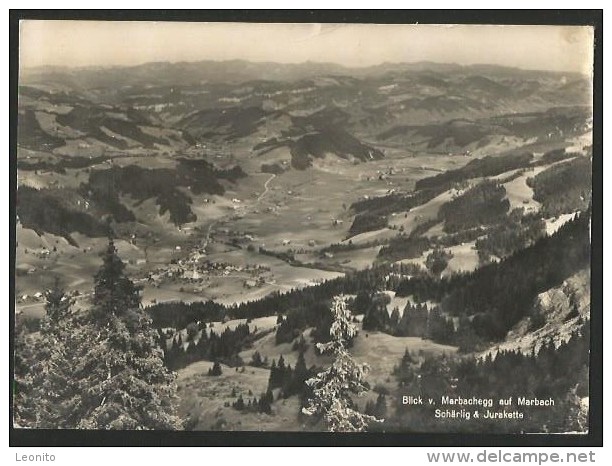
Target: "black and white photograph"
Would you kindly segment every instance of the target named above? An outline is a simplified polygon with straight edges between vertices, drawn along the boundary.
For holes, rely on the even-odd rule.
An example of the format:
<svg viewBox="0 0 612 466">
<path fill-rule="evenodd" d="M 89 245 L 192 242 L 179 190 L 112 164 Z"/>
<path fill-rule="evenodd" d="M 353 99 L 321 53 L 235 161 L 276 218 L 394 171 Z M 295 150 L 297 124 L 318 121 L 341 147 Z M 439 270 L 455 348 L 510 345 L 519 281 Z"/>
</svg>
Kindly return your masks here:
<svg viewBox="0 0 612 466">
<path fill-rule="evenodd" d="M 382 24 L 351 22 L 156 21 L 21 19 L 19 25 L 13 224 L 14 300 L 12 351 L 11 420 L 13 431 L 84 430 L 215 432 L 426 434 L 592 434 L 592 312 L 592 280 L 593 215 L 593 167 L 603 154 L 594 137 L 594 26 L 564 24 Z"/>
</svg>

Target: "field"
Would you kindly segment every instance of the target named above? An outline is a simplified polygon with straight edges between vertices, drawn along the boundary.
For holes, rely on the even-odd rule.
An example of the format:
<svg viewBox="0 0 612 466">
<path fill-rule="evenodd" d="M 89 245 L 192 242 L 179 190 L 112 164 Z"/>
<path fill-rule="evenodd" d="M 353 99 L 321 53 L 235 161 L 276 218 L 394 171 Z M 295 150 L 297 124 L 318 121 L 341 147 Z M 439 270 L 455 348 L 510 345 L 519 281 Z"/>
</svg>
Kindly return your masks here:
<svg viewBox="0 0 612 466">
<path fill-rule="evenodd" d="M 272 406 L 272 415 L 240 412 L 231 407 L 237 396 L 243 395 L 245 401 L 254 396 L 258 398 L 268 387 L 269 369 L 244 366 L 235 368 L 222 365 L 222 375 L 217 377 L 209 376 L 208 371 L 212 366 L 211 362 L 203 361 L 194 363 L 179 371 L 177 381 L 180 388 L 181 411 L 192 420 L 193 430 L 272 430 L 281 431 L 304 430 L 310 428 L 303 422 L 298 422 L 299 401 L 295 396 L 275 401 Z M 383 333 L 361 331 L 355 340 L 351 352 L 357 362 L 369 365 L 367 380 L 372 387 L 385 388 L 389 391 L 388 402 L 389 409 L 392 413 L 395 397 L 401 396 L 392 375 L 393 369 L 407 350 L 415 354 L 434 355 L 453 354 L 456 348 L 413 337 L 394 337 Z M 242 360 L 248 363 L 255 351 L 270 361 L 279 359 L 281 354 L 287 364 L 294 366 L 298 356 L 289 343 L 275 345 L 273 332 L 257 340 L 251 348 L 240 353 Z M 317 356 L 309 336 L 310 330 L 305 330 L 304 335 L 309 344 L 305 357 L 307 367 L 324 367 L 331 362 L 329 356 Z M 356 400 L 362 410 L 368 400 L 375 400 L 377 394 L 371 390 L 367 396 Z M 273 321 L 254 318 L 252 324 L 260 328 L 268 328 Z M 213 329 L 220 332 L 226 326 L 230 328 L 243 321 L 231 321 L 224 325 L 215 322 Z"/>
<path fill-rule="evenodd" d="M 128 196 L 122 198 L 124 203 L 137 214 L 137 221 L 123 230 L 135 236 L 131 241 L 117 240 L 119 251 L 128 264 L 128 269 L 143 285 L 143 303 L 151 303 L 178 300 L 191 301 L 214 299 L 227 304 L 259 299 L 272 292 L 307 286 L 338 276 L 345 270 L 361 270 L 373 264 L 381 247 L 369 245 L 389 241 L 401 229 L 407 235 L 420 224 L 437 218 L 440 207 L 459 193 L 450 189 L 410 211 L 395 213 L 389 219 L 389 228 L 364 233 L 348 238 L 351 216 L 346 206 L 361 198 L 382 195 L 397 189 L 406 191 L 419 179 L 439 170 L 455 168 L 470 160 L 444 155 L 433 156 L 422 153 L 407 157 L 400 150 L 386 148 L 388 159 L 373 161 L 366 166 L 327 158 L 318 162 L 306 175 L 293 169 L 279 176 L 256 172 L 237 183 L 223 182 L 227 191 L 224 196 L 200 195 L 194 197 L 193 208 L 198 220 L 181 228 L 172 227 L 167 213 L 160 216 L 153 199 L 137 202 Z M 47 233 L 40 235 L 18 226 L 17 262 L 24 273 L 18 280 L 18 296 L 28 295 L 28 299 L 19 301 L 18 306 L 24 313 L 42 315 L 41 299 L 32 296 L 45 290 L 55 279 L 45 271 L 51 270 L 68 286 L 87 297 L 91 290 L 91 278 L 98 265 L 98 255 L 105 247 L 105 238 L 90 238 L 76 233 L 72 235 L 79 247 L 72 246 L 64 239 Z M 187 258 L 197 249 L 201 250 L 199 262 L 205 260 L 240 267 L 259 265 L 267 270 L 253 287 L 253 273 L 232 271 L 228 274 L 204 276 L 200 284 L 176 277 L 153 285 L 144 279 L 169 263 Z M 540 207 L 526 181 L 549 166 L 540 166 L 526 171 L 504 185 L 511 208 L 524 208 L 526 212 L 538 211 Z M 50 184 L 75 188 L 87 179 L 83 170 L 69 170 L 66 174 L 23 172 L 19 181 L 25 185 L 40 187 Z M 470 243 L 450 248 L 453 255 L 445 274 L 473 270 L 477 265 L 477 254 Z M 144 157 L 134 155 L 114 158 L 116 164 L 146 163 L 150 168 L 174 166 L 174 162 L 160 155 Z M 353 245 L 365 247 L 323 256 L 317 251 L 329 244 L 346 243 L 350 240 Z M 276 253 L 290 253 L 307 267 L 299 267 L 284 260 L 258 253 L 260 247 Z M 547 232 L 554 232 L 568 216 L 547 220 Z M 259 171 L 257 156 L 250 155 L 243 164 Z M 429 229 L 425 236 L 443 235 L 441 222 Z M 423 265 L 429 250 L 421 258 L 404 261 Z M 140 233 L 152 230 L 156 233 L 152 241 Z M 232 156 L 219 162 L 231 163 Z M 229 244 L 237 239 L 241 243 Z"/>
<path fill-rule="evenodd" d="M 479 264 L 478 254 L 475 246 L 475 242 L 470 242 L 447 248 L 448 251 L 454 255 L 449 261 L 447 268 L 443 273 L 447 275 L 458 272 L 469 272 L 475 270 Z"/>
<path fill-rule="evenodd" d="M 338 270 L 359 270 L 372 266 L 380 247 L 371 247 L 349 252 L 339 252 L 330 257 L 319 256 L 318 250 L 326 245 L 347 241 L 351 218 L 346 206 L 365 196 L 382 195 L 394 189 L 410 189 L 414 181 L 430 173 L 426 167 L 433 165 L 438 170 L 464 163 L 456 158 L 423 154 L 417 157 L 406 157 L 404 152 L 388 149 L 388 159 L 370 162 L 367 166 L 329 157 L 316 163 L 307 173 L 290 170 L 279 177 L 258 172 L 262 161 L 255 155 L 239 156 L 245 169 L 255 171 L 238 183 L 224 182 L 226 195 L 195 195 L 192 209 L 197 217 L 196 221 L 182 228 L 172 227 L 167 213 L 161 216 L 153 199 L 137 201 L 124 194 L 121 201 L 136 214 L 136 222 L 121 229 L 135 237 L 129 242 L 117 241 L 120 253 L 128 263 L 128 271 L 142 282 L 144 304 L 176 300 L 193 301 L 203 299 L 215 299 L 225 303 L 242 302 L 261 298 L 273 291 L 281 291 L 310 285 L 342 274 L 318 269 L 316 265 L 297 267 L 279 259 L 256 253 L 257 248 L 262 247 L 275 252 L 293 252 L 298 260 L 306 264 L 322 263 L 327 268 Z M 73 234 L 78 248 L 71 246 L 62 238 L 55 238 L 47 233 L 39 237 L 29 230 L 19 230 L 18 263 L 24 268 L 36 270 L 19 281 L 19 294 L 32 295 L 41 292 L 53 282 L 51 278 L 41 276 L 45 265 L 54 269 L 66 286 L 75 287 L 83 294 L 89 293 L 99 254 L 104 250 L 105 239 Z M 199 259 L 239 266 L 257 264 L 270 270 L 257 287 L 245 286 L 253 277 L 233 271 L 227 275 L 206 277 L 204 283 L 192 285 L 189 281 L 173 279 L 152 285 L 144 279 L 169 263 L 189 257 L 195 247 L 205 251 Z M 83 170 L 69 170 L 65 175 L 49 172 L 37 174 L 25 170 L 20 177 L 21 184 L 37 187 L 53 185 L 76 188 L 88 178 Z M 136 152 L 128 156 L 115 156 L 112 162 L 117 165 L 143 164 L 150 168 L 173 167 L 176 163 L 160 154 L 144 156 Z M 409 213 L 404 223 L 416 224 L 437 212 L 438 205 L 446 199 L 444 195 Z M 352 238 L 354 244 L 393 237 L 396 233 L 389 230 L 366 233 Z M 54 244 L 57 250 L 48 257 L 38 259 L 24 254 L 24 249 L 52 249 Z M 18 303 L 22 310 L 40 315 L 42 307 Z M 217 163 L 230 165 L 235 156 L 222 153 Z M 243 239 L 250 238 L 239 247 L 223 245 L 234 238 Z M 246 248 L 250 243 L 256 249 L 252 252 Z M 241 143 L 236 150 L 247 150 Z M 145 236 L 146 231 L 152 231 L 154 236 Z"/>
<path fill-rule="evenodd" d="M 417 226 L 428 221 L 437 219 L 439 210 L 442 205 L 450 201 L 455 196 L 460 193 L 456 190 L 452 189 L 442 193 L 424 204 L 416 207 L 407 212 L 401 212 L 395 215 L 390 222 L 390 225 L 399 228 L 403 228 L 403 230 L 406 234 L 410 234 Z"/>
<path fill-rule="evenodd" d="M 206 374 L 212 366 L 212 362 L 196 362 L 179 373 L 178 381 L 181 404 L 179 410 L 181 414 L 190 420 L 190 426 L 192 430 L 256 431 L 285 431 L 300 430 L 300 426 L 296 423 L 298 404 L 295 398 L 274 403 L 273 414 L 253 413 L 244 414 L 224 404 L 236 401 L 236 397 L 231 397 L 233 389 L 238 396 L 242 395 L 246 399 L 260 396 L 266 389 L 270 372 L 266 369 L 247 367 L 243 373 L 227 366 L 222 366 L 223 375 L 216 377 L 211 377 Z"/>
</svg>

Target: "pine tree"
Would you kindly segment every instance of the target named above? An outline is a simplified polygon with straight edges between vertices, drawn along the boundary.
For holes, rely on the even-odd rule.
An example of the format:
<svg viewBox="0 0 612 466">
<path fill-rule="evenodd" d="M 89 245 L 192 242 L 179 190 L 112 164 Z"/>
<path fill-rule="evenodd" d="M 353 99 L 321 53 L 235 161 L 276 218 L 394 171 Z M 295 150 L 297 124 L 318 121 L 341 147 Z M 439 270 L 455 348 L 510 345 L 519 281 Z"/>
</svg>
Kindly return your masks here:
<svg viewBox="0 0 612 466">
<path fill-rule="evenodd" d="M 197 343 L 197 353 L 199 358 L 201 359 L 205 359 L 207 355 L 208 349 L 208 338 L 206 330 L 202 330 L 201 334 L 200 332 L 200 337 Z"/>
<path fill-rule="evenodd" d="M 295 341 L 291 348 L 294 350 L 301 351 L 305 351 L 308 347 L 308 345 L 303 335 L 304 334 L 302 334 L 299 339 Z"/>
<path fill-rule="evenodd" d="M 33 339 L 30 333 L 28 333 L 20 317 L 16 316 L 15 324 L 14 357 L 13 403 L 13 421 L 14 427 L 34 427 L 36 422 L 36 398 L 32 396 L 32 388 L 31 365 L 33 360 Z"/>
<path fill-rule="evenodd" d="M 404 355 L 403 355 L 401 364 L 407 366 L 416 362 L 414 358 L 410 352 L 409 353 L 408 348 L 406 348 L 405 351 Z"/>
<path fill-rule="evenodd" d="M 396 333 L 398 328 L 399 323 L 401 318 L 398 307 L 394 307 L 390 318 L 390 327 L 393 333 Z"/>
<path fill-rule="evenodd" d="M 193 341 L 197 335 L 199 330 L 197 324 L 194 322 L 192 322 L 187 325 L 186 330 L 187 340 L 189 341 Z"/>
<path fill-rule="evenodd" d="M 368 388 L 365 382 L 365 376 L 368 369 L 366 365 L 360 365 L 355 362 L 347 350 L 347 345 L 356 335 L 357 329 L 351 322 L 351 314 L 346 305 L 346 296 L 336 296 L 333 301 L 331 311 L 334 319 L 330 329 L 331 340 L 327 343 L 321 343 L 317 345 L 321 352 L 335 355 L 331 367 L 305 382 L 312 389 L 313 394 L 302 411 L 306 415 L 322 417 L 330 431 L 350 432 L 357 431 L 365 431 L 370 423 L 377 421 L 375 417 L 363 414 L 356 410 L 351 395 L 359 396 L 365 394 Z"/>
<path fill-rule="evenodd" d="M 94 305 L 90 312 L 92 318 L 102 324 L 109 320 L 114 316 L 118 317 L 131 312 L 140 307 L 141 299 L 139 294 L 140 288 L 136 286 L 124 273 L 125 265 L 118 255 L 114 243 L 111 237 L 106 251 L 103 257 L 103 265 L 96 274 L 94 278 L 95 284 L 93 297 L 92 301 Z"/>
<path fill-rule="evenodd" d="M 374 401 L 373 400 L 369 400 L 366 404 L 364 409 L 364 413 L 367 415 L 374 416 L 375 414 L 376 406 Z"/>
<path fill-rule="evenodd" d="M 283 377 L 281 383 L 281 387 L 282 389 L 280 394 L 284 398 L 286 398 L 292 394 L 293 392 L 292 386 L 293 382 L 293 371 L 290 364 L 288 364 L 284 372 Z"/>
<path fill-rule="evenodd" d="M 183 352 L 182 347 L 179 345 L 177 340 L 173 337 L 171 346 L 169 350 L 164 353 L 164 361 L 166 366 L 171 368 L 178 367 L 182 361 L 181 356 L 182 358 Z"/>
<path fill-rule="evenodd" d="M 445 250 L 440 248 L 436 248 L 427 256 L 425 264 L 428 270 L 435 276 L 439 276 L 446 268 L 449 262 L 453 256 L 451 252 Z"/>
<path fill-rule="evenodd" d="M 270 372 L 268 387 L 268 389 L 272 390 L 276 388 L 281 388 L 285 386 L 290 370 L 285 364 L 285 358 L 281 355 L 279 359 L 278 364 L 273 360 Z"/>
<path fill-rule="evenodd" d="M 260 399 L 258 403 L 258 408 L 259 412 L 267 414 L 272 414 L 271 405 L 273 402 L 273 394 L 271 390 L 267 390 L 266 394 L 261 394 Z"/>
<path fill-rule="evenodd" d="M 388 331 L 392 323 L 387 310 L 388 296 L 384 294 L 374 295 L 370 305 L 365 313 L 362 323 L 362 327 L 364 330 L 377 331 Z"/>
<path fill-rule="evenodd" d="M 212 367 L 212 368 L 209 369 L 208 374 L 210 376 L 218 376 L 222 375 L 222 370 L 220 365 L 218 361 L 215 361 Z"/>
<path fill-rule="evenodd" d="M 304 351 L 300 351 L 295 367 L 293 372 L 292 385 L 291 389 L 292 393 L 297 393 L 301 395 L 304 388 L 304 384 L 308 378 L 309 373 L 306 365 L 304 355 Z"/>
<path fill-rule="evenodd" d="M 263 361 L 261 355 L 258 351 L 255 351 L 252 356 L 251 365 L 255 367 L 260 367 L 263 365 Z"/>
<path fill-rule="evenodd" d="M 236 410 L 241 411 L 243 411 L 244 410 L 246 406 L 243 398 L 241 394 L 234 403 L 233 406 Z"/>
<path fill-rule="evenodd" d="M 79 392 L 72 373 L 75 361 L 73 347 L 78 346 L 79 330 L 75 324 L 76 320 L 71 310 L 74 301 L 66 296 L 56 279 L 54 287 L 46 293 L 45 316 L 41 321 L 40 330 L 38 336 L 27 335 L 18 326 L 15 353 L 15 374 L 16 378 L 15 423 L 24 427 L 47 428 L 61 428 L 72 427 L 75 399 Z"/>
<path fill-rule="evenodd" d="M 276 388 L 276 382 L 278 377 L 277 375 L 277 371 L 276 360 L 274 359 L 273 358 L 272 363 L 270 368 L 270 372 L 267 389 L 270 390 Z"/>
<path fill-rule="evenodd" d="M 380 393 L 377 398 L 374 410 L 374 416 L 380 419 L 384 419 L 386 417 L 387 413 L 387 407 L 386 396 L 382 393 Z"/>
<path fill-rule="evenodd" d="M 70 298 L 60 286 L 58 278 L 56 279 L 53 287 L 45 293 L 46 302 L 45 306 L 46 316 L 51 323 L 58 323 L 63 320 L 69 319 L 72 315 L 72 311 L 71 309 L 74 303 L 74 299 Z"/>
<path fill-rule="evenodd" d="M 119 257 L 111 238 L 103 260 L 103 265 L 96 275 L 92 310 L 87 314 L 86 335 L 74 370 L 81 386 L 77 409 L 80 417 L 76 427 L 90 429 L 150 429 L 169 430 L 182 428 L 182 423 L 176 414 L 176 394 L 175 375 L 165 368 L 162 358 L 163 352 L 157 343 L 156 332 L 149 317 L 140 305 L 139 289 L 124 273 L 125 266 Z"/>
<path fill-rule="evenodd" d="M 50 428 L 67 428 L 72 427 L 76 421 L 75 407 L 78 403 L 78 398 L 80 389 L 74 376 L 74 371 L 78 355 L 75 350 L 81 345 L 83 336 L 82 327 L 72 311 L 74 300 L 67 296 L 56 279 L 54 287 L 45 294 L 47 301 L 45 307 L 46 315 L 41 324 L 40 339 L 35 347 L 37 363 L 33 365 L 32 370 L 36 397 L 40 403 L 38 413 L 37 427 Z"/>
</svg>

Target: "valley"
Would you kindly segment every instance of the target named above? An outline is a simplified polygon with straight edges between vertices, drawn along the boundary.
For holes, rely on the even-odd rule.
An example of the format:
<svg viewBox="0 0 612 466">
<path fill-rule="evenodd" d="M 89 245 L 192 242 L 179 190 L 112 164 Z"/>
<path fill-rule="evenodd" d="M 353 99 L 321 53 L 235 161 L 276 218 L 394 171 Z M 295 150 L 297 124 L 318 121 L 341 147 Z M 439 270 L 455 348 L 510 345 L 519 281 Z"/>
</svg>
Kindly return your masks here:
<svg viewBox="0 0 612 466">
<path fill-rule="evenodd" d="M 356 361 L 370 365 L 368 395 L 355 403 L 362 412 L 385 408 L 383 430 L 448 431 L 458 427 L 452 423 L 432 424 L 424 412 L 411 419 L 397 400 L 427 378 L 442 391 L 442 374 L 465 374 L 473 363 L 474 390 L 487 390 L 485 378 L 477 378 L 479 360 L 494 365 L 491 356 L 526 358 L 540 350 L 563 353 L 565 345 L 583 345 L 590 313 L 590 226 L 592 181 L 593 127 L 590 78 L 579 74 L 480 65 L 390 64 L 354 69 L 328 64 L 285 65 L 239 62 L 154 63 L 118 69 L 30 69 L 20 76 L 17 161 L 16 254 L 16 314 L 33 322 L 45 316 L 45 292 L 58 280 L 75 300 L 75 309 L 83 311 L 90 307 L 94 278 L 110 236 L 158 331 L 166 365 L 176 371 L 181 414 L 194 430 L 321 430 L 302 416 L 304 374 L 312 375 L 331 362 L 315 346 L 329 338 L 329 304 L 335 295 L 346 295 L 359 332 L 349 350 Z M 556 379 L 554 385 L 569 404 L 568 392 L 584 401 L 586 380 L 576 378 L 565 384 Z M 506 431 L 538 431 L 550 419 L 536 416 L 524 427 L 510 424 Z M 281 359 L 289 366 L 280 381 L 271 381 Z M 577 377 L 584 375 L 584 360 L 571 360 Z M 534 378 L 533 391 L 549 383 Z M 222 374 L 210 375 L 217 364 Z"/>
</svg>

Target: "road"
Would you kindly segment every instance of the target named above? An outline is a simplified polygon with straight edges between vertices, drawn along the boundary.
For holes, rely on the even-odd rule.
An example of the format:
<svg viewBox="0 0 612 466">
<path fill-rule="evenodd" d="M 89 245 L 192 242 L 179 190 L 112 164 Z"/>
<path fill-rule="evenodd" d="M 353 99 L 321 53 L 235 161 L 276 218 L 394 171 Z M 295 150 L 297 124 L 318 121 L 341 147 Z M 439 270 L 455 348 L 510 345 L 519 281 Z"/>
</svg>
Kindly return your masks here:
<svg viewBox="0 0 612 466">
<path fill-rule="evenodd" d="M 264 187 L 265 189 L 263 193 L 259 195 L 259 196 L 257 199 L 258 202 L 262 200 L 265 195 L 269 192 L 269 183 L 277 176 L 274 174 L 272 174 L 268 180 L 264 183 Z"/>
<path fill-rule="evenodd" d="M 218 219 L 209 225 L 207 231 L 206 236 L 202 243 L 201 248 L 205 249 L 210 241 L 210 237 L 212 230 L 222 219 Z M 256 202 L 260 202 L 264 197 L 270 190 L 269 184 L 276 176 L 275 174 L 271 174 L 270 178 L 265 181 L 264 186 L 264 191 L 257 198 Z"/>
<path fill-rule="evenodd" d="M 208 227 L 205 239 L 202 243 L 202 249 L 205 250 L 210 240 L 210 237 L 212 230 L 217 223 L 219 223 L 219 220 L 215 220 L 217 221 L 212 222 Z"/>
</svg>

